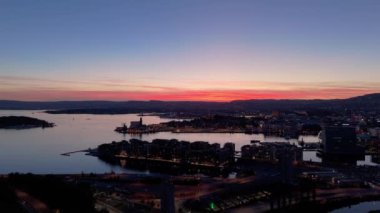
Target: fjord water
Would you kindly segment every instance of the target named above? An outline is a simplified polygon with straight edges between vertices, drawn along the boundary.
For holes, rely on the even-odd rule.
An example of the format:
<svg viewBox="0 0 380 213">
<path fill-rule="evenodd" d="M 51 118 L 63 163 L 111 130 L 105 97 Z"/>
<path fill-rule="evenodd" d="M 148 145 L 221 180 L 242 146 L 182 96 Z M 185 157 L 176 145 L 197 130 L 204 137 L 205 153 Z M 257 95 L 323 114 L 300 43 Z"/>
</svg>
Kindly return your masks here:
<svg viewBox="0 0 380 213">
<path fill-rule="evenodd" d="M 369 212 L 373 211 L 374 213 L 379 211 L 380 207 L 380 201 L 369 201 L 365 202 L 362 202 L 357 204 L 344 207 L 331 211 L 331 213 L 354 213 L 365 212 Z"/>
<path fill-rule="evenodd" d="M 103 143 L 109 143 L 113 141 L 127 140 L 133 137 L 148 141 L 158 138 L 167 139 L 174 139 L 192 141 L 207 141 L 211 143 L 217 143 L 234 142 L 236 146 L 236 150 L 240 150 L 241 146 L 249 144 L 251 140 L 257 140 L 270 142 L 277 141 L 287 141 L 286 139 L 278 137 L 266 137 L 261 134 L 256 134 L 252 135 L 242 134 L 204 133 L 199 133 L 183 134 L 165 132 L 138 136 L 125 135 L 114 132 L 115 127 L 125 123 L 140 119 L 137 114 L 114 115 L 56 114 L 48 114 L 41 111 L 36 111 L 0 110 L 0 116 L 27 116 L 45 120 L 57 124 L 52 128 L 38 128 L 18 130 L 0 130 L 0 174 L 5 174 L 13 172 L 18 172 L 25 173 L 29 172 L 42 174 L 51 173 L 57 174 L 89 172 L 100 173 L 113 171 L 118 172 L 128 172 L 139 173 L 136 171 L 127 170 L 119 167 L 109 165 L 97 159 L 96 157 L 88 156 L 83 153 L 78 153 L 67 156 L 61 156 L 62 153 L 93 148 Z M 144 116 L 142 121 L 146 124 L 151 124 L 169 121 L 171 119 L 165 119 L 154 116 Z M 302 138 L 306 142 L 317 142 L 317 137 L 306 136 Z M 312 153 L 304 157 L 308 160 L 314 158 Z M 290 143 L 297 143 L 297 139 L 290 139 Z"/>
</svg>

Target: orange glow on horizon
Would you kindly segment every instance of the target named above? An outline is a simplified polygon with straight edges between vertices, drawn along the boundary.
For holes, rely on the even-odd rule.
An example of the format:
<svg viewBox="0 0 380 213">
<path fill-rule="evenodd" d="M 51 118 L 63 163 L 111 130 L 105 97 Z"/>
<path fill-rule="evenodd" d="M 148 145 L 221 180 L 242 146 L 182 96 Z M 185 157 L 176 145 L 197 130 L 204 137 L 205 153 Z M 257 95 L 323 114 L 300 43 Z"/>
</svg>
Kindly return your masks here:
<svg viewBox="0 0 380 213">
<path fill-rule="evenodd" d="M 324 99 L 347 98 L 372 93 L 380 92 L 379 90 L 335 88 L 333 89 L 297 90 L 278 91 L 274 90 L 182 90 L 158 92 L 159 91 L 63 91 L 57 90 L 23 91 L 0 91 L 0 99 L 7 100 L 41 101 L 75 100 L 106 100 L 115 101 L 138 100 L 186 101 L 206 101 L 223 102 L 237 100 L 262 99 Z"/>
</svg>

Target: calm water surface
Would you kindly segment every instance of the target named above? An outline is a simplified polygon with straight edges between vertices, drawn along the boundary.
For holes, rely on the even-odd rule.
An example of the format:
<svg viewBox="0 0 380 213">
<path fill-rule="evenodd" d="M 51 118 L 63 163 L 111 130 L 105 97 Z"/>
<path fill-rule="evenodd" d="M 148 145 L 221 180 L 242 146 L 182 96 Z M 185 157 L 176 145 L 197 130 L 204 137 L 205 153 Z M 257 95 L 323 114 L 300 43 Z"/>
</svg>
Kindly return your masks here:
<svg viewBox="0 0 380 213">
<path fill-rule="evenodd" d="M 371 201 L 367 202 L 364 202 L 348 207 L 341 208 L 333 211 L 330 212 L 332 213 L 366 213 L 370 211 L 379 210 L 380 210 L 380 201 Z"/>
<path fill-rule="evenodd" d="M 240 150 L 241 146 L 249 144 L 251 140 L 259 140 L 265 142 L 274 142 L 272 141 L 285 142 L 289 140 L 278 137 L 266 137 L 261 134 L 250 135 L 242 134 L 202 133 L 181 134 L 165 132 L 140 136 L 135 136 L 123 135 L 113 131 L 116 126 L 135 120 L 139 120 L 138 114 L 118 115 L 59 115 L 47 114 L 40 111 L 26 111 L 0 110 L 0 116 L 20 115 L 33 117 L 55 123 L 56 127 L 43 129 L 39 128 L 22 130 L 0 130 L 0 173 L 4 174 L 12 172 L 53 173 L 71 173 L 90 172 L 101 173 L 113 171 L 118 172 L 137 172 L 108 165 L 99 160 L 95 157 L 87 156 L 81 153 L 74 154 L 70 156 L 61 156 L 62 153 L 90 148 L 94 148 L 103 143 L 108 143 L 114 141 L 127 140 L 133 137 L 145 140 L 150 141 L 156 138 L 195 141 L 199 140 L 217 143 L 234 142 L 236 145 L 236 150 Z M 154 116 L 144 116 L 142 121 L 146 124 L 151 124 L 169 121 L 171 119 L 164 119 Z M 318 141 L 317 137 L 303 136 L 304 142 L 314 142 Z M 305 159 L 314 158 L 313 154 L 306 153 Z M 297 143 L 297 139 L 292 139 L 288 141 L 292 143 Z"/>
</svg>

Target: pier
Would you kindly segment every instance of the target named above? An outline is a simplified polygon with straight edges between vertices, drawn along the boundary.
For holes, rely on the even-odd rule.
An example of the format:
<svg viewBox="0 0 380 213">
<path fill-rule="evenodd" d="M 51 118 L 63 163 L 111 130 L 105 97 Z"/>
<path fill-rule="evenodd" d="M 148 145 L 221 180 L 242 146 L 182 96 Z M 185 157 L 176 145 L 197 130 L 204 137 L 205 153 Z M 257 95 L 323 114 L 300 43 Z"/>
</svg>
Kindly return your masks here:
<svg viewBox="0 0 380 213">
<path fill-rule="evenodd" d="M 87 149 L 85 150 L 81 150 L 69 152 L 63 153 L 60 155 L 66 156 L 70 156 L 72 154 L 83 152 L 89 153 L 93 151 L 91 149 Z"/>
</svg>

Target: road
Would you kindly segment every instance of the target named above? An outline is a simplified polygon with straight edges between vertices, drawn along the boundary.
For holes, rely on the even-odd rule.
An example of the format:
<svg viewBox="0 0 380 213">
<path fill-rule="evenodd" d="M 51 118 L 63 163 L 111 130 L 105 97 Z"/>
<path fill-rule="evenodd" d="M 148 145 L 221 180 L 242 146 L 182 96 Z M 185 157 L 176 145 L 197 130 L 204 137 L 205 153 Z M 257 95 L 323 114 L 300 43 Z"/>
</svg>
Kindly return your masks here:
<svg viewBox="0 0 380 213">
<path fill-rule="evenodd" d="M 18 189 L 16 189 L 15 192 L 16 195 L 25 209 L 30 213 L 52 213 L 52 212 L 48 206 L 46 204 L 39 200 L 33 197 L 27 193 Z"/>
</svg>

